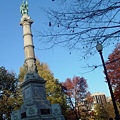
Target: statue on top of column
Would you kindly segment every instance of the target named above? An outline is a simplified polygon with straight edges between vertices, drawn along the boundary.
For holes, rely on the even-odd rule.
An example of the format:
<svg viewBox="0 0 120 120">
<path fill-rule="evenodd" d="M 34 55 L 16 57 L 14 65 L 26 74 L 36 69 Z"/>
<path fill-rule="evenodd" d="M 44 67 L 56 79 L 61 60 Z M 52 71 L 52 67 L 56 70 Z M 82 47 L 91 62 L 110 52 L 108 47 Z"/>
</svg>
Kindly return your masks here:
<svg viewBox="0 0 120 120">
<path fill-rule="evenodd" d="M 20 12 L 22 15 L 27 14 L 28 16 L 28 4 L 27 0 L 24 1 L 24 0 L 23 1 L 23 2 L 20 7 Z M 26 1 L 26 2 L 25 3 L 25 1 Z"/>
</svg>

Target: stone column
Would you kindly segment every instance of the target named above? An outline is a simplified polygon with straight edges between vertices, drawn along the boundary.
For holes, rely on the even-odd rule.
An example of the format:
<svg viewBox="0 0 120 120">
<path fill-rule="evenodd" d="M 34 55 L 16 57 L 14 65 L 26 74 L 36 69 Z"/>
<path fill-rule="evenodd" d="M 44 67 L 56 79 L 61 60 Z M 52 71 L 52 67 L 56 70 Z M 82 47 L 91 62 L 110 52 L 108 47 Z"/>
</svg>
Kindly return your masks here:
<svg viewBox="0 0 120 120">
<path fill-rule="evenodd" d="M 33 22 L 27 14 L 24 14 L 21 19 L 21 23 L 20 24 L 23 28 L 23 33 L 24 45 L 25 59 L 25 65 L 28 73 L 31 72 L 36 72 L 36 65 L 35 61 L 36 61 L 35 57 L 34 48 L 33 42 L 31 29 L 31 25 Z"/>
</svg>

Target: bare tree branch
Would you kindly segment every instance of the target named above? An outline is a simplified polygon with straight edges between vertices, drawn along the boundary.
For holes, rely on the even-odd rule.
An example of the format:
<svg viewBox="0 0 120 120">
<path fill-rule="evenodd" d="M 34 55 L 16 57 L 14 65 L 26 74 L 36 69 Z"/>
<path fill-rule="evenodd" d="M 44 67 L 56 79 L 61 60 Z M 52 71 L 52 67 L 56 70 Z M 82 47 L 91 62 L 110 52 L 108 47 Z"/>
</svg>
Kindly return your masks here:
<svg viewBox="0 0 120 120">
<path fill-rule="evenodd" d="M 41 41 L 45 44 L 47 44 L 47 49 L 53 48 L 54 47 L 58 45 L 60 45 L 64 47 L 68 47 L 68 49 L 73 50 L 79 50 L 82 57 L 88 56 L 89 57 L 93 54 L 95 53 L 95 48 L 97 41 L 102 42 L 103 46 L 107 46 L 114 42 L 116 43 L 120 41 L 120 19 L 119 21 L 120 15 L 120 2 L 117 0 L 78 0 L 72 1 L 74 0 L 67 1 L 69 0 L 62 0 L 64 1 L 62 5 L 62 6 L 66 5 L 65 7 L 61 7 L 61 9 L 59 10 L 44 10 L 44 11 L 47 15 L 49 20 L 48 23 L 50 23 L 47 30 L 42 32 L 41 33 L 38 29 L 37 34 L 39 35 L 40 41 Z"/>
</svg>

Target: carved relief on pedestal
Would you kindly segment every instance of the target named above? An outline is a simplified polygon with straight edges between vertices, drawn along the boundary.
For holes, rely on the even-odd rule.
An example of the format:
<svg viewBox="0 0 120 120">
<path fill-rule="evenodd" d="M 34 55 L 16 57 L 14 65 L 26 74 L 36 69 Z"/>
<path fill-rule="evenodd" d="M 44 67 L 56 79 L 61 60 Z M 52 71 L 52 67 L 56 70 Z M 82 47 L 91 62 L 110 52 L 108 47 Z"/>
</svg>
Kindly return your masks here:
<svg viewBox="0 0 120 120">
<path fill-rule="evenodd" d="M 36 106 L 37 105 L 31 105 L 33 106 L 28 106 L 26 111 L 26 115 L 29 117 L 30 116 L 37 115 L 38 110 Z"/>
</svg>

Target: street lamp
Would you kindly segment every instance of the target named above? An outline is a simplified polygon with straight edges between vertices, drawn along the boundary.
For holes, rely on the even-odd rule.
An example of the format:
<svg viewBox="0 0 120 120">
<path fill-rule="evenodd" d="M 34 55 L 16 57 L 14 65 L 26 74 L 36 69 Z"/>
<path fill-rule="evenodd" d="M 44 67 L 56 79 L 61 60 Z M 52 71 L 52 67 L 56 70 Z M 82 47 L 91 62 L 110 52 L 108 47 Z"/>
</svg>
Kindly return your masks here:
<svg viewBox="0 0 120 120">
<path fill-rule="evenodd" d="M 107 71 L 104 60 L 102 53 L 103 48 L 102 43 L 101 45 L 98 41 L 96 47 L 96 48 L 100 55 L 102 62 L 105 74 L 107 81 L 109 89 L 111 96 L 114 108 L 115 113 L 116 117 L 115 115 L 115 120 L 120 120 L 120 117 L 119 112 L 117 108 L 117 107 L 114 96 L 113 91 L 111 86 L 109 77 L 108 76 Z"/>
</svg>

